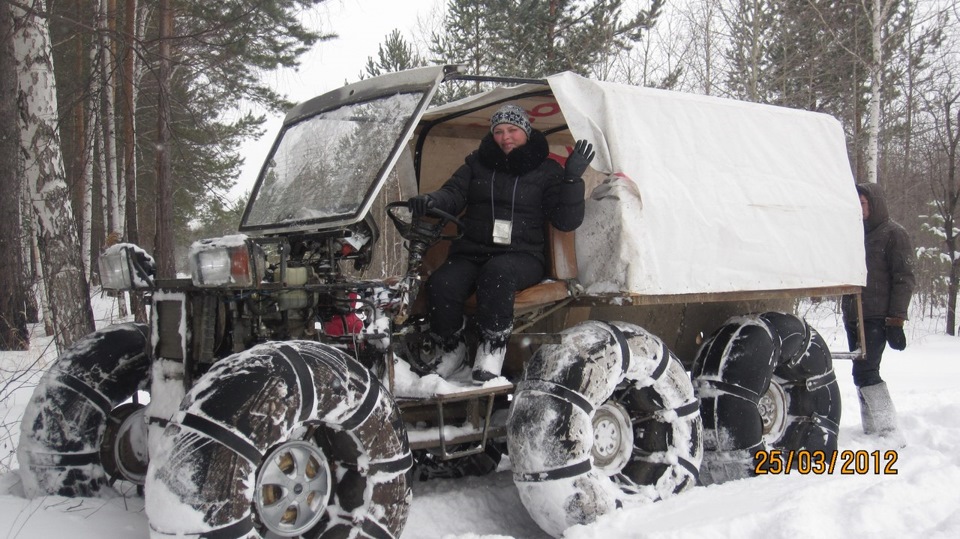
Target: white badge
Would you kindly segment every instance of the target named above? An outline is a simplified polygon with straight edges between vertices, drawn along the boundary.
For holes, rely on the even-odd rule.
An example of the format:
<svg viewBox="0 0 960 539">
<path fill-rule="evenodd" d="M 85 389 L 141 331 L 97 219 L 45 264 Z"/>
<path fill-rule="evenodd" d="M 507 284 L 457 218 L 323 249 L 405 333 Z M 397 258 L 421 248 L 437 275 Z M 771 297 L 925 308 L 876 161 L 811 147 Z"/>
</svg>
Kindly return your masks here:
<svg viewBox="0 0 960 539">
<path fill-rule="evenodd" d="M 512 222 L 508 220 L 496 219 L 495 218 L 493 228 L 493 243 L 500 245 L 511 245 L 512 227 Z"/>
</svg>

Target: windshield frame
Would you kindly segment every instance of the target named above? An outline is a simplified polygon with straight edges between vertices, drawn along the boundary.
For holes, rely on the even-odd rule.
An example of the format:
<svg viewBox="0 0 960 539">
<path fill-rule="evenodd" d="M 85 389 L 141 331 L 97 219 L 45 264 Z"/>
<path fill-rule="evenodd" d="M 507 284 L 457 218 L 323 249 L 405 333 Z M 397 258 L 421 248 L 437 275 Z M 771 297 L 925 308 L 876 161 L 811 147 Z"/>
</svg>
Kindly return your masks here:
<svg viewBox="0 0 960 539">
<path fill-rule="evenodd" d="M 300 104 L 289 111 L 267 157 L 262 165 L 240 222 L 239 231 L 254 235 L 272 235 L 292 232 L 317 231 L 341 228 L 359 222 L 365 217 L 406 145 L 412 136 L 417 123 L 431 101 L 438 86 L 451 71 L 451 66 L 433 66 L 414 70 L 389 74 L 342 87 Z M 351 214 L 250 225 L 248 219 L 264 181 L 270 163 L 277 151 L 281 141 L 289 129 L 318 115 L 343 107 L 367 102 L 398 94 L 421 93 L 421 97 L 412 114 L 405 122 L 386 159 L 378 171 L 376 179 L 372 181 L 358 209 Z"/>
</svg>

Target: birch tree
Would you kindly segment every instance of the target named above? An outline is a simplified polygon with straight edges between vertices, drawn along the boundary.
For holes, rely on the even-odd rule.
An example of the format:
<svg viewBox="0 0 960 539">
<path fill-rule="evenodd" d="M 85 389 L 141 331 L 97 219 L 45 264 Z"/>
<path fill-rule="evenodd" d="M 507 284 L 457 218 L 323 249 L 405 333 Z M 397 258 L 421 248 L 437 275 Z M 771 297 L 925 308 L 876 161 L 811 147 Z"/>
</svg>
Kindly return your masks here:
<svg viewBox="0 0 960 539">
<path fill-rule="evenodd" d="M 894 6 L 900 0 L 873 0 L 870 14 L 871 28 L 871 56 L 868 67 L 871 89 L 868 110 L 868 122 L 867 135 L 868 143 L 866 163 L 867 167 L 867 180 L 872 183 L 877 183 L 877 177 L 879 153 L 880 119 L 883 68 L 885 59 L 883 54 L 886 25 Z"/>
<path fill-rule="evenodd" d="M 123 36 L 125 40 L 121 62 L 122 67 L 123 135 L 123 181 L 125 196 L 123 201 L 124 219 L 124 228 L 126 232 L 126 241 L 136 244 L 140 243 L 137 204 L 136 106 L 142 64 L 136 53 L 137 44 L 144 34 L 144 22 L 147 16 L 142 13 L 137 0 L 125 0 Z M 146 322 L 145 308 L 138 294 L 130 294 L 131 310 L 137 322 Z"/>
<path fill-rule="evenodd" d="M 89 300 L 89 288 L 84 274 L 77 230 L 71 207 L 69 187 L 66 182 L 57 126 L 57 100 L 47 20 L 38 15 L 46 11 L 44 1 L 36 0 L 30 9 L 11 6 L 15 21 L 14 50 L 17 61 L 19 122 L 21 137 L 21 151 L 24 157 L 24 178 L 34 211 L 37 239 L 56 344 L 60 350 L 94 330 L 93 315 Z"/>
</svg>

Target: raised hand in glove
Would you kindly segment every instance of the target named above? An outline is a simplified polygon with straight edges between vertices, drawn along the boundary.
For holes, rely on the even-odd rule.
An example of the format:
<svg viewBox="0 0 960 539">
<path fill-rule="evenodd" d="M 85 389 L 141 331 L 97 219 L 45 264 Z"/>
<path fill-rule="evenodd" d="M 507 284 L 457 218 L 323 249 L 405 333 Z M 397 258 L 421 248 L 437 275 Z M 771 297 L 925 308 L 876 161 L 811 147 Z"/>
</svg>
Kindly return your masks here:
<svg viewBox="0 0 960 539">
<path fill-rule="evenodd" d="M 576 142 L 573 152 L 567 157 L 565 169 L 564 180 L 568 182 L 572 182 L 580 179 L 588 166 L 595 156 L 592 145 L 585 140 L 580 140 Z"/>
<path fill-rule="evenodd" d="M 889 318 L 886 321 L 885 333 L 887 342 L 894 350 L 903 351 L 906 347 L 906 338 L 903 329 L 903 319 Z"/>
<path fill-rule="evenodd" d="M 437 206 L 434 200 L 429 194 L 423 194 L 409 198 L 408 203 L 409 207 L 414 217 L 421 217 L 426 214 L 429 209 Z"/>
</svg>

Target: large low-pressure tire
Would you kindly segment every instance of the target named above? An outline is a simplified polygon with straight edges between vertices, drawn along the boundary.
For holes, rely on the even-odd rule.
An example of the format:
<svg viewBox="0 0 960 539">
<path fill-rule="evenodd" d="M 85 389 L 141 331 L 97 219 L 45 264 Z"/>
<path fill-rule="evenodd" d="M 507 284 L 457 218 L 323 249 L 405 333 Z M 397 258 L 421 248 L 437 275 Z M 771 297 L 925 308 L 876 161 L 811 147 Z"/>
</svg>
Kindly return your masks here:
<svg viewBox="0 0 960 539">
<path fill-rule="evenodd" d="M 254 537 L 356 537 L 399 538 L 406 521 L 411 495 L 406 476 L 412 461 L 405 429 L 392 397 L 370 371 L 342 351 L 317 342 L 293 341 L 263 344 L 217 363 L 186 395 L 180 409 L 164 431 L 158 450 L 152 456 L 146 484 L 146 510 L 153 536 L 199 537 L 224 539 Z"/>
<path fill-rule="evenodd" d="M 24 412 L 18 449 L 21 477 L 25 493 L 29 497 L 47 494 L 67 496 L 88 496 L 96 494 L 116 475 L 116 467 L 129 462 L 132 468 L 145 467 L 145 456 L 142 451 L 126 452 L 128 437 L 116 434 L 137 427 L 130 419 L 136 417 L 136 405 L 119 405 L 133 395 L 149 377 L 150 362 L 146 352 L 147 326 L 129 323 L 109 327 L 91 334 L 76 342 L 59 357 L 43 376 Z"/>
<path fill-rule="evenodd" d="M 757 452 L 780 449 L 784 455 L 802 450 L 827 452 L 836 450 L 841 401 L 829 349 L 821 336 L 801 318 L 790 314 L 769 312 L 731 318 L 705 341 L 698 353 L 691 375 L 701 403 L 704 432 L 704 458 L 701 467 L 701 481 L 707 485 L 753 476 L 766 459 L 757 459 Z"/>
<path fill-rule="evenodd" d="M 701 429 L 698 406 L 689 377 L 679 361 L 658 338 L 639 327 L 627 323 L 588 321 L 563 332 L 561 344 L 542 346 L 527 365 L 515 395 L 507 425 L 508 447 L 515 481 L 526 510 L 544 531 L 558 537 L 568 526 L 590 522 L 618 507 L 660 500 L 695 486 L 702 454 Z"/>
</svg>

